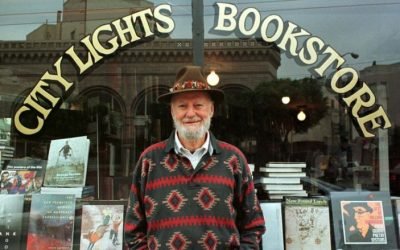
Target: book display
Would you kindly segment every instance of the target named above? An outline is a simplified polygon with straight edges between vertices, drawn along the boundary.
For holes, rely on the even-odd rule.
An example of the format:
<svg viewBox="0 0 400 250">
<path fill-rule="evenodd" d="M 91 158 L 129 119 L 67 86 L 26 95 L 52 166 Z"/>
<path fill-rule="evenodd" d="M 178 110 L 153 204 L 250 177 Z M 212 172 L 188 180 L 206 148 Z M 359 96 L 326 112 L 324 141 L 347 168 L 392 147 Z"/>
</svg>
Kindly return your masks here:
<svg viewBox="0 0 400 250">
<path fill-rule="evenodd" d="M 331 249 L 331 240 L 330 225 L 328 199 L 322 198 L 294 198 L 286 197 L 284 204 L 284 218 L 285 240 L 285 246 L 287 250 L 297 250 L 320 249 L 328 250 Z"/>
<path fill-rule="evenodd" d="M 63 187 L 76 187 L 85 186 L 90 142 L 85 135 L 81 137 L 77 137 L 53 140 L 51 141 L 50 146 L 44 181 L 44 186 Z"/>
<path fill-rule="evenodd" d="M 75 216 L 75 195 L 51 194 L 33 194 L 32 197 L 29 219 L 29 224 L 27 240 L 27 250 L 34 250 L 39 249 L 43 250 L 58 249 L 72 249 L 73 245 L 73 236 Z"/>
<path fill-rule="evenodd" d="M 22 227 L 23 217 L 24 195 L 14 195 L 0 194 L 0 249 L 20 249 L 21 245 Z"/>
<path fill-rule="evenodd" d="M 331 199 L 332 213 L 336 248 L 345 249 L 398 249 L 398 245 L 396 237 L 395 228 L 396 223 L 393 216 L 391 202 L 389 194 L 385 192 L 363 192 L 331 192 Z"/>
<path fill-rule="evenodd" d="M 98 249 L 123 250 L 123 231 L 124 209 L 124 205 L 120 202 L 102 202 L 97 201 L 90 204 L 84 205 L 82 207 L 81 232 L 80 235 L 80 249 Z"/>
<path fill-rule="evenodd" d="M 254 182 L 256 186 L 261 187 L 262 192 L 266 194 L 269 199 L 273 200 L 278 199 L 282 199 L 286 196 L 300 196 L 304 197 L 308 195 L 307 194 L 301 182 L 301 178 L 306 176 L 306 173 L 303 171 L 306 167 L 306 163 L 302 162 L 270 162 L 266 163 L 265 167 L 260 167 L 260 176 L 256 177 Z"/>
</svg>

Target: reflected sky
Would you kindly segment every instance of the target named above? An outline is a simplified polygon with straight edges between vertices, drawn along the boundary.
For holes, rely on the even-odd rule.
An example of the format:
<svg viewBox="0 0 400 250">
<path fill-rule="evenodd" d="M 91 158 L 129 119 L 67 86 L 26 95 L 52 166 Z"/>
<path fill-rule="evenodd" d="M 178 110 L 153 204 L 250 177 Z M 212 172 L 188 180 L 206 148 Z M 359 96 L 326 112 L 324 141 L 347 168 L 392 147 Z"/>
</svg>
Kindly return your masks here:
<svg viewBox="0 0 400 250">
<path fill-rule="evenodd" d="M 238 7 L 240 13 L 244 8 L 254 7 L 261 13 L 261 20 L 270 15 L 277 14 L 285 21 L 290 21 L 304 28 L 314 36 L 318 36 L 327 44 L 331 46 L 341 53 L 352 52 L 359 54 L 359 59 L 354 59 L 349 56 L 345 58 L 347 65 L 359 70 L 371 65 L 375 60 L 377 64 L 389 64 L 400 62 L 400 29 L 398 23 L 400 23 L 400 2 L 393 0 L 376 1 L 372 0 L 352 0 L 348 1 L 340 0 L 325 1 L 317 0 L 283 0 L 258 1 L 232 0 L 222 2 L 234 4 Z M 44 23 L 55 24 L 57 11 L 62 9 L 64 0 L 0 0 L 0 40 L 25 40 L 26 35 Z M 191 1 L 186 0 L 170 1 L 156 0 L 155 5 L 166 3 L 172 5 L 172 15 L 176 26 L 171 35 L 174 38 L 191 38 Z M 282 64 L 278 72 L 278 77 L 302 78 L 309 75 L 306 67 L 299 66 L 292 60 L 282 54 Z M 204 0 L 204 16 L 205 38 L 225 38 L 225 36 L 216 35 L 211 32 L 217 15 L 214 6 L 217 1 Z M 107 0 L 86 0 L 90 2 L 98 1 L 103 2 Z M 235 37 L 234 33 L 229 37 Z"/>
</svg>

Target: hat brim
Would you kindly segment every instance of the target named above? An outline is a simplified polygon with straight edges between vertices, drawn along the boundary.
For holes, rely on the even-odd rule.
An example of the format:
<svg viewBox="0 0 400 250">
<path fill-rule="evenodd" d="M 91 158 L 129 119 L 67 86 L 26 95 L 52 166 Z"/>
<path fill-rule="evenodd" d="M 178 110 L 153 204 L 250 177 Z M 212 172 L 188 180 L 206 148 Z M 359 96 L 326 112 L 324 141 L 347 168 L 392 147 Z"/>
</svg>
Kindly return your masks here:
<svg viewBox="0 0 400 250">
<path fill-rule="evenodd" d="M 172 96 L 180 93 L 195 92 L 195 91 L 208 93 L 215 104 L 216 103 L 220 103 L 224 101 L 224 93 L 222 90 L 216 89 L 201 90 L 197 89 L 184 89 L 178 91 L 166 93 L 161 95 L 157 98 L 158 102 L 163 103 L 170 103 Z"/>
</svg>

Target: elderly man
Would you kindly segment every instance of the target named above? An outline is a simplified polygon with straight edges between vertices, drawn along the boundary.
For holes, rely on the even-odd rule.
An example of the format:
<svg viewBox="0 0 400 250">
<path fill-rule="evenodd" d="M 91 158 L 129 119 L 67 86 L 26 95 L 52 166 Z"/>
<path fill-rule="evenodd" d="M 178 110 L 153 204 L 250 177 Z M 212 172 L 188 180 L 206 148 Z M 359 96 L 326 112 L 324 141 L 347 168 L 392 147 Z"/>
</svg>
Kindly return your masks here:
<svg viewBox="0 0 400 250">
<path fill-rule="evenodd" d="M 261 236 L 265 230 L 263 216 L 256 195 L 248 164 L 242 152 L 234 146 L 216 139 L 209 130 L 215 102 L 221 102 L 224 96 L 222 91 L 210 88 L 199 66 L 187 66 L 178 72 L 176 81 L 169 93 L 159 96 L 159 101 L 170 104 L 175 129 L 167 140 L 155 144 L 149 147 L 142 153 L 134 171 L 125 224 L 125 240 L 130 249 L 258 249 Z"/>
</svg>

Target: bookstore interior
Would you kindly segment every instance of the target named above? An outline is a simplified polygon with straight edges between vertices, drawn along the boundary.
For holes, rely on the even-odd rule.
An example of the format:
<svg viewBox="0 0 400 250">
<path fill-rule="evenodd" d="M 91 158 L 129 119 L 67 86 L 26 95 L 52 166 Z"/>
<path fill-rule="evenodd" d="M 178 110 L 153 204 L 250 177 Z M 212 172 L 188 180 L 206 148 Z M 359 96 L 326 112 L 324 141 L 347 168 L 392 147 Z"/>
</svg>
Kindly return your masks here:
<svg viewBox="0 0 400 250">
<path fill-rule="evenodd" d="M 275 1 L 200 1 L 96 0 L 16 0 L 0 2 L 0 249 L 124 249 L 124 219 L 131 187 L 132 174 L 144 149 L 169 137 L 174 128 L 170 107 L 158 101 L 159 96 L 170 92 L 179 69 L 187 65 L 201 66 L 209 88 L 221 90 L 225 97 L 223 103 L 216 103 L 210 129 L 216 138 L 236 146 L 246 157 L 266 224 L 266 232 L 262 237 L 259 249 L 400 249 L 400 97 L 400 88 L 395 87 L 400 75 L 400 27 L 400 2 L 385 0 L 314 1 L 310 0 Z M 167 245 L 172 249 L 188 249 L 186 246 Z"/>
</svg>

